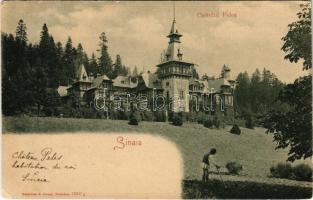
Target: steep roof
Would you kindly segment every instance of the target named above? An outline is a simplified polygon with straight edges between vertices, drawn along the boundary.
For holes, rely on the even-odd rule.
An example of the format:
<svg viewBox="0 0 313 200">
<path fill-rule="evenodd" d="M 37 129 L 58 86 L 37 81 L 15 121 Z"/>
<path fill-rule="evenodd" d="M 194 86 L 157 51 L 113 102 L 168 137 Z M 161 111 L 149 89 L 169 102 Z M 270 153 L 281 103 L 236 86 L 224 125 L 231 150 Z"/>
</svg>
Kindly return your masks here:
<svg viewBox="0 0 313 200">
<path fill-rule="evenodd" d="M 145 72 L 141 75 L 144 82 L 147 88 L 153 89 L 154 88 L 158 89 L 162 89 L 161 81 L 158 78 L 157 74 L 148 72 Z"/>
<path fill-rule="evenodd" d="M 222 88 L 220 87 L 225 86 L 230 87 L 231 85 L 228 80 L 227 80 L 224 78 L 217 78 L 219 79 L 209 80 L 208 81 L 208 88 L 211 92 L 212 89 L 212 92 L 217 92 Z"/>
<path fill-rule="evenodd" d="M 171 28 L 170 33 L 167 37 L 170 39 L 169 42 L 168 46 L 163 59 L 164 61 L 181 60 L 182 58 L 182 50 L 180 46 L 181 40 L 180 42 L 180 37 L 182 37 L 182 36 L 178 31 L 176 25 L 176 21 L 174 18 Z"/>
<path fill-rule="evenodd" d="M 112 81 L 105 75 L 101 75 L 103 76 L 99 76 L 93 79 L 92 83 L 92 87 L 99 87 L 101 83 L 105 80 L 106 81 Z"/>
<path fill-rule="evenodd" d="M 135 88 L 137 85 L 137 83 L 135 83 L 130 80 L 131 78 L 127 76 L 117 76 L 113 81 L 113 86 L 118 87 L 131 88 Z"/>
<path fill-rule="evenodd" d="M 87 72 L 84 65 L 82 64 L 80 64 L 77 71 L 77 77 L 76 77 L 78 81 L 83 81 L 90 82 Z"/>
</svg>

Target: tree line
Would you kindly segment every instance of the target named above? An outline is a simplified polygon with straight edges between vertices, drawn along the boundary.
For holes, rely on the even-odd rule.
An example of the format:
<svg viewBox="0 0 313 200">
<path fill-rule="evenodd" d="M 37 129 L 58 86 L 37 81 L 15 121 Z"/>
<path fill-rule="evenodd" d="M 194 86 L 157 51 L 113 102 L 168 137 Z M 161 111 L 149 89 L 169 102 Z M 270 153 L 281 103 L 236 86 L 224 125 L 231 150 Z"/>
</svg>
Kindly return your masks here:
<svg viewBox="0 0 313 200">
<path fill-rule="evenodd" d="M 93 52 L 90 58 L 89 58 L 81 43 L 74 47 L 71 37 L 69 36 L 64 46 L 61 42 L 55 42 L 51 33 L 49 33 L 48 26 L 43 24 L 38 44 L 29 43 L 27 35 L 27 26 L 21 18 L 18 23 L 15 35 L 1 32 L 2 48 L 2 78 L 3 114 L 12 114 L 23 113 L 30 106 L 37 106 L 39 110 L 43 106 L 50 106 L 55 104 L 53 97 L 57 95 L 56 89 L 61 85 L 65 86 L 73 83 L 78 76 L 77 71 L 79 65 L 84 64 L 88 74 L 99 75 L 107 75 L 111 80 L 120 75 L 138 75 L 138 70 L 136 66 L 132 74 L 130 68 L 123 65 L 121 56 L 117 55 L 114 63 L 108 52 L 108 41 L 104 32 L 100 34 L 99 41 L 99 55 L 97 58 Z"/>
<path fill-rule="evenodd" d="M 259 121 L 270 111 L 274 109 L 281 109 L 280 103 L 276 101 L 280 91 L 283 89 L 284 85 L 275 75 L 265 68 L 261 71 L 257 69 L 250 75 L 246 72 L 242 72 L 237 76 L 236 81 L 236 88 L 234 92 L 234 106 L 237 116 L 246 120 L 251 120 L 252 118 Z"/>
</svg>

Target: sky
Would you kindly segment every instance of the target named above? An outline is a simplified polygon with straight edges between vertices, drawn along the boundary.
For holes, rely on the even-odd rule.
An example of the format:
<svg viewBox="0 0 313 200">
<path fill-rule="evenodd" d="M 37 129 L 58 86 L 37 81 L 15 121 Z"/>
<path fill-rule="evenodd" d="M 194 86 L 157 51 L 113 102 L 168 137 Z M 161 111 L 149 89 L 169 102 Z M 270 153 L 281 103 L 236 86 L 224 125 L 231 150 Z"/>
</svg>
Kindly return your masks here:
<svg viewBox="0 0 313 200">
<path fill-rule="evenodd" d="M 300 76 L 305 75 L 309 72 L 302 70 L 302 61 L 293 64 L 284 59 L 285 54 L 281 49 L 283 42 L 281 38 L 287 33 L 289 24 L 297 19 L 296 13 L 300 11 L 299 2 L 291 1 L 272 2 L 268 1 L 236 2 L 207 2 L 184 1 L 175 3 L 175 15 L 178 31 L 182 34 L 181 43 L 183 58 L 194 63 L 200 76 L 204 74 L 219 76 L 223 64 L 229 65 L 233 77 L 237 76 L 239 72 L 247 71 L 250 75 L 257 68 L 263 70 L 264 66 L 276 75 L 279 79 L 287 83 L 292 82 Z M 145 70 L 156 71 L 156 66 L 160 61 L 160 55 L 168 44 L 168 36 L 173 18 L 173 2 L 121 2 L 117 1 L 103 2 L 99 1 L 89 2 L 80 1 L 70 2 L 53 1 L 49 2 L 32 2 L 15 1 L 11 2 L 2 2 L 1 10 L 1 32 L 14 33 L 19 19 L 23 19 L 27 26 L 28 39 L 32 43 L 38 43 L 43 23 L 47 24 L 49 31 L 53 36 L 55 41 L 60 41 L 64 45 L 68 37 L 71 36 L 74 46 L 81 42 L 89 57 L 93 52 L 97 54 L 99 35 L 103 32 L 107 33 L 109 52 L 114 62 L 116 54 L 121 55 L 123 63 L 131 68 L 137 66 L 139 70 Z"/>
</svg>

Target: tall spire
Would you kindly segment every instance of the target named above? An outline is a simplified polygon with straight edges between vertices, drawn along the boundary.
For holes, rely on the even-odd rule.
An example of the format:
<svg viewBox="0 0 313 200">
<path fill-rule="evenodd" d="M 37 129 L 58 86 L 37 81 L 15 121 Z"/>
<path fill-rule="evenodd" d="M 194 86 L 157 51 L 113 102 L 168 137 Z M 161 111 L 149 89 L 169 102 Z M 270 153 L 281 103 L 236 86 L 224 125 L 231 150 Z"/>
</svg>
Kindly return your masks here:
<svg viewBox="0 0 313 200">
<path fill-rule="evenodd" d="M 173 1 L 173 21 L 175 21 L 175 1 Z"/>
<path fill-rule="evenodd" d="M 169 44 L 166 52 L 163 56 L 165 61 L 176 60 L 182 60 L 182 55 L 183 55 L 181 51 L 179 43 L 180 44 L 181 42 L 179 38 L 183 36 L 178 32 L 176 25 L 176 18 L 175 13 L 176 15 L 175 5 L 175 1 L 173 1 L 173 20 L 169 35 L 167 36 L 169 39 Z"/>
</svg>

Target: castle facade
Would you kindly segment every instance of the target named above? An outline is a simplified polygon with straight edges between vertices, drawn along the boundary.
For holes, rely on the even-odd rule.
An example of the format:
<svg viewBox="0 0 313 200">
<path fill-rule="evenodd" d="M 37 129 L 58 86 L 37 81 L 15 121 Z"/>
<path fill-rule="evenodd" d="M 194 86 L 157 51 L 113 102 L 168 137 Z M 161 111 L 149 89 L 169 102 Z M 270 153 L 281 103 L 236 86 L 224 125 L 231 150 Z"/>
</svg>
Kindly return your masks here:
<svg viewBox="0 0 313 200">
<path fill-rule="evenodd" d="M 137 77 L 127 76 L 118 76 L 112 80 L 105 75 L 90 76 L 83 65 L 79 66 L 76 80 L 71 86 L 59 86 L 58 91 L 63 100 L 67 102 L 75 103 L 79 106 L 84 106 L 98 108 L 129 108 L 135 104 L 141 108 L 144 108 L 149 111 L 154 111 L 161 108 L 167 112 L 214 112 L 218 110 L 226 114 L 233 111 L 233 94 L 235 87 L 235 82 L 231 77 L 230 68 L 224 65 L 219 78 L 210 77 L 205 74 L 200 78 L 195 76 L 197 65 L 184 59 L 180 38 L 183 36 L 179 32 L 176 26 L 176 20 L 174 19 L 168 36 L 169 40 L 167 49 L 161 56 L 160 63 L 156 65 L 155 72 L 141 72 Z M 99 97 L 105 106 L 100 106 Z"/>
</svg>

